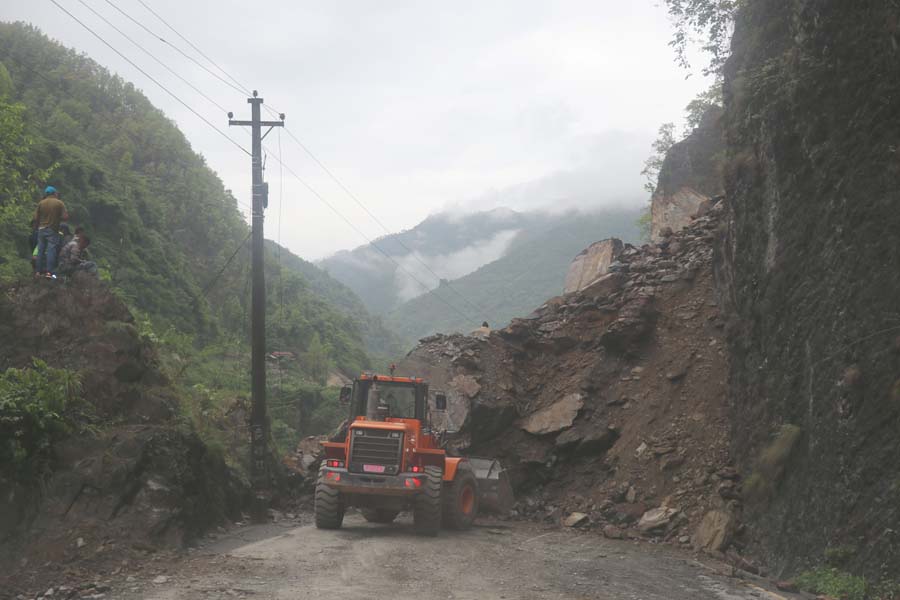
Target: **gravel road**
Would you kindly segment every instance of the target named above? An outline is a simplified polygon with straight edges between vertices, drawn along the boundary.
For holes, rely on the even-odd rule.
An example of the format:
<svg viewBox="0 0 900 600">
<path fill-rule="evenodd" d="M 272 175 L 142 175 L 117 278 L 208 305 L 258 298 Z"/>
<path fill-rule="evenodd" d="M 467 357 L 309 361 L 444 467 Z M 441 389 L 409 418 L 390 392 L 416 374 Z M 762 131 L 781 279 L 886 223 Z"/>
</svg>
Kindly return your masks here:
<svg viewBox="0 0 900 600">
<path fill-rule="evenodd" d="M 717 575 L 715 570 L 694 560 L 689 554 L 652 544 L 611 541 L 594 534 L 521 523 L 484 524 L 466 532 L 442 532 L 438 538 L 422 538 L 413 534 L 411 520 L 402 516 L 394 525 L 371 525 L 355 514 L 348 514 L 343 528 L 337 531 L 320 531 L 309 525 L 283 529 L 243 527 L 169 566 L 165 574 L 132 581 L 114 597 L 160 600 L 210 598 L 302 599 L 307 598 L 418 600 L 425 598 L 459 600 L 534 599 L 710 600 L 780 599 L 789 597 L 764 591 L 756 585 Z"/>
</svg>

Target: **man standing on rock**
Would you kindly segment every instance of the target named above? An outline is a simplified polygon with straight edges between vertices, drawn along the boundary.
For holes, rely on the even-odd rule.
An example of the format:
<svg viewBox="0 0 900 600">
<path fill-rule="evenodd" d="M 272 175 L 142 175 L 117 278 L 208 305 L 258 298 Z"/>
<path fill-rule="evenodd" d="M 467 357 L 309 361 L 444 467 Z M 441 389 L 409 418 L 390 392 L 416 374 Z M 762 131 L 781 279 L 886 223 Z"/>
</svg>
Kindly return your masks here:
<svg viewBox="0 0 900 600">
<path fill-rule="evenodd" d="M 36 272 L 55 279 L 60 238 L 59 230 L 61 222 L 67 220 L 69 216 L 64 204 L 59 198 L 59 194 L 55 187 L 49 185 L 45 190 L 45 197 L 38 203 L 35 213 L 34 219 L 38 224 L 37 249 L 37 265 Z"/>
</svg>

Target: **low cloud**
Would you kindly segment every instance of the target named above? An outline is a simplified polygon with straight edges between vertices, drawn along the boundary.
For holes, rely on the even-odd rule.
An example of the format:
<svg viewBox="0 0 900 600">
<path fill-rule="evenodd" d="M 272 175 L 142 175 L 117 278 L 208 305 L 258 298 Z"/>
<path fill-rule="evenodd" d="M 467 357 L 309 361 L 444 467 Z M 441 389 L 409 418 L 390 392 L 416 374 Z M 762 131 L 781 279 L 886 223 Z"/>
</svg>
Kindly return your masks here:
<svg viewBox="0 0 900 600">
<path fill-rule="evenodd" d="M 440 255 L 428 255 L 417 252 L 395 259 L 404 268 L 395 270 L 398 297 L 405 302 L 425 293 L 423 287 L 408 274 L 411 273 L 415 278 L 429 286 L 429 290 L 437 287 L 439 283 L 434 276 L 422 263 L 443 278 L 450 280 L 456 279 L 474 271 L 486 264 L 501 258 L 506 252 L 520 230 L 511 229 L 498 232 L 490 238 L 483 240 L 452 253 Z"/>
</svg>

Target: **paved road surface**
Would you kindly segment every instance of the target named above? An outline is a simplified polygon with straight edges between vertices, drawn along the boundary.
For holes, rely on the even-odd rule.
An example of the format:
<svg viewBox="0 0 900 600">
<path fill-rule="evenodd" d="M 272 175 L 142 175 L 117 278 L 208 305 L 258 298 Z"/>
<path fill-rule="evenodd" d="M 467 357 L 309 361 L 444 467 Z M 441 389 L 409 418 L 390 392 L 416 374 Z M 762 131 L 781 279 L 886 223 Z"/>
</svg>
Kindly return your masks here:
<svg viewBox="0 0 900 600">
<path fill-rule="evenodd" d="M 484 525 L 467 532 L 443 532 L 436 539 L 414 536 L 410 519 L 402 517 L 393 525 L 370 525 L 355 513 L 346 517 L 344 529 L 324 532 L 308 525 L 283 530 L 241 528 L 172 566 L 165 575 L 132 582 L 115 597 L 160 600 L 210 598 L 297 599 L 405 599 L 489 600 L 504 599 L 723 600 L 775 599 L 786 597 L 768 593 L 740 581 L 715 575 L 715 571 L 696 562 L 689 554 L 658 546 L 607 540 L 595 534 L 545 528 L 523 523 Z"/>
</svg>

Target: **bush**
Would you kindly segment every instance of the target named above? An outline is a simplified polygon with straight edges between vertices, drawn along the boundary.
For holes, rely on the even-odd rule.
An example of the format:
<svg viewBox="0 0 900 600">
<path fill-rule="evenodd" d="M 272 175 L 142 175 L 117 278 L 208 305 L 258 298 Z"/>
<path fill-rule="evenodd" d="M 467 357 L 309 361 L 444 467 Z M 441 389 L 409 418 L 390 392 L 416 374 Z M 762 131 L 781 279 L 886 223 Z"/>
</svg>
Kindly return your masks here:
<svg viewBox="0 0 900 600">
<path fill-rule="evenodd" d="M 824 594 L 842 600 L 865 600 L 867 596 L 867 583 L 864 578 L 852 575 L 833 568 L 820 567 L 813 570 L 802 573 L 795 581 L 800 588 L 811 593 Z"/>
<path fill-rule="evenodd" d="M 49 368 L 43 361 L 34 359 L 32 367 L 23 369 L 9 369 L 0 376 L 0 469 L 11 470 L 13 475 L 20 477 L 32 474 L 39 474 L 46 466 L 48 451 L 53 442 L 69 430 L 64 412 L 68 404 L 80 394 L 81 384 L 79 376 L 69 370 Z"/>
</svg>

